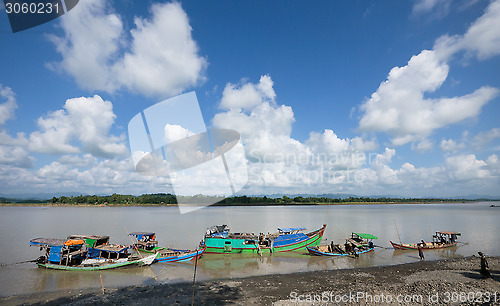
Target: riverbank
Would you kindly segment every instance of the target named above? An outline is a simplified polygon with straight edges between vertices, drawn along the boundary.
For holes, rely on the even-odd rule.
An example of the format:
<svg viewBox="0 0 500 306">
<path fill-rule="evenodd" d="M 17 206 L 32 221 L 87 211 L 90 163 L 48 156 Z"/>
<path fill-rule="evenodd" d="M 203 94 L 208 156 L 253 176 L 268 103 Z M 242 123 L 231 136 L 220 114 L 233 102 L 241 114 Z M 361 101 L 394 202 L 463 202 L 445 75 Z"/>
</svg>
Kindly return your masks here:
<svg viewBox="0 0 500 306">
<path fill-rule="evenodd" d="M 350 202 L 328 203 L 309 203 L 305 202 L 301 203 L 284 203 L 274 204 L 264 203 L 260 204 L 252 203 L 242 203 L 220 204 L 214 204 L 209 206 L 216 207 L 235 207 L 233 206 L 242 207 L 261 207 L 286 206 L 290 207 L 299 206 L 322 206 L 326 205 L 337 206 L 364 205 L 390 205 L 395 204 L 399 205 L 426 204 L 441 204 L 445 205 L 454 204 L 469 204 L 491 202 L 494 207 L 500 207 L 500 205 L 495 205 L 500 202 L 497 200 L 468 200 L 466 201 L 456 201 L 452 202 L 440 201 L 426 201 L 418 202 L 420 201 L 406 202 Z M 56 204 L 48 203 L 0 203 L 0 206 L 9 207 L 177 207 L 177 204 L 70 204 L 60 203 Z M 189 204 L 182 204 L 185 206 L 189 206 Z M 192 205 L 196 207 L 198 205 L 194 204 Z"/>
<path fill-rule="evenodd" d="M 194 305 L 248 304 L 267 305 L 293 305 L 301 301 L 331 302 L 335 304 L 355 305 L 360 304 L 397 304 L 401 301 L 405 304 L 422 304 L 426 305 L 447 304 L 454 302 L 465 302 L 462 304 L 485 304 L 500 305 L 500 257 L 488 258 L 492 278 L 483 278 L 479 272 L 479 257 L 457 259 L 436 261 L 427 261 L 391 266 L 272 275 L 196 282 Z M 102 304 L 155 305 L 191 304 L 193 291 L 192 283 L 171 284 L 105 289 L 104 295 L 101 288 L 31 294 L 0 298 L 1 305 L 37 304 L 48 305 L 70 304 L 75 305 Z"/>
</svg>

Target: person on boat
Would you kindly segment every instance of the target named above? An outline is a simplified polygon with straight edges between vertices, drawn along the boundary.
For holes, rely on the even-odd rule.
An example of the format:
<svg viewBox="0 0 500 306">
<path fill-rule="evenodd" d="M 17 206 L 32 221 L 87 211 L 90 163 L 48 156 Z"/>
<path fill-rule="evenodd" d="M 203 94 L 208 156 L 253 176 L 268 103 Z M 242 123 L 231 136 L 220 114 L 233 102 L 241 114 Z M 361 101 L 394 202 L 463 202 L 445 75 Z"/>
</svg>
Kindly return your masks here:
<svg viewBox="0 0 500 306">
<path fill-rule="evenodd" d="M 359 247 L 358 249 L 355 245 L 353 249 L 353 256 L 354 254 L 355 258 L 358 258 L 359 256 L 358 251 L 359 253 Z"/>
<path fill-rule="evenodd" d="M 350 244 L 346 242 L 345 245 L 345 251 L 346 253 L 350 253 L 351 251 Z"/>
<path fill-rule="evenodd" d="M 488 270 L 489 267 L 486 258 L 482 252 L 478 252 L 478 253 L 480 256 L 480 264 L 481 268 L 480 272 L 483 276 L 488 278 L 492 276 Z"/>
<path fill-rule="evenodd" d="M 425 260 L 425 259 L 422 246 L 421 244 L 418 244 L 418 251 L 420 259 L 421 260 Z"/>
<path fill-rule="evenodd" d="M 368 245 L 368 248 L 371 249 L 374 247 L 373 241 L 370 241 Z"/>
</svg>

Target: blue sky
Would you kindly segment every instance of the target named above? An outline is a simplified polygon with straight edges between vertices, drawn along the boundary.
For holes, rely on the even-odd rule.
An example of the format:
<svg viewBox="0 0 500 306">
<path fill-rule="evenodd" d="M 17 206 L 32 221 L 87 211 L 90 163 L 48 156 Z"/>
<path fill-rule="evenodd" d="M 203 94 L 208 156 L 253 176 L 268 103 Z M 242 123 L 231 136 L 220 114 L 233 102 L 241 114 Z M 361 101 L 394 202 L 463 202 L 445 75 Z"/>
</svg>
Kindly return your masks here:
<svg viewBox="0 0 500 306">
<path fill-rule="evenodd" d="M 133 116 L 156 102 L 195 90 L 206 126 L 238 130 L 247 156 L 248 181 L 240 194 L 352 193 L 362 195 L 433 196 L 500 195 L 500 119 L 500 1 L 453 1 L 449 0 L 381 1 L 194 1 L 172 2 L 80 0 L 79 4 L 61 18 L 22 32 L 12 34 L 5 9 L 0 10 L 0 178 L 2 195 L 83 193 L 87 194 L 173 192 L 170 179 L 145 177 L 136 172 L 129 148 L 127 126 Z M 185 193 L 201 193 L 194 186 Z"/>
</svg>

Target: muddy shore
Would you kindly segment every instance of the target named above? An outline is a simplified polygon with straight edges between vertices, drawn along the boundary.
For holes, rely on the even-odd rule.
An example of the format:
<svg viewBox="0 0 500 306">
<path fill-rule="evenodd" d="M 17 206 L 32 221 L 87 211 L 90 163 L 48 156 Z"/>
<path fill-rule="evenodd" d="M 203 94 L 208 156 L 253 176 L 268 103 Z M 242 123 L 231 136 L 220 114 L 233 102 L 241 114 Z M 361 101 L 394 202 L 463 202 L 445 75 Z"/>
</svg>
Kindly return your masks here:
<svg viewBox="0 0 500 306">
<path fill-rule="evenodd" d="M 488 258 L 492 278 L 485 278 L 479 273 L 479 257 L 470 257 L 460 259 L 420 262 L 391 266 L 273 275 L 260 276 L 236 279 L 227 279 L 196 282 L 194 305 L 250 304 L 263 305 L 293 305 L 299 302 L 313 302 L 317 305 L 322 304 L 367 305 L 406 304 L 435 305 L 439 304 L 500 305 L 500 257 L 492 257 Z M 43 305 L 59 305 L 64 304 L 79 305 L 100 304 L 117 305 L 160 305 L 191 304 L 193 291 L 192 283 L 181 283 L 149 286 L 137 286 L 115 289 L 105 289 L 104 295 L 101 288 L 41 293 L 0 298 L 0 304 L 5 305 L 34 304 Z"/>
</svg>

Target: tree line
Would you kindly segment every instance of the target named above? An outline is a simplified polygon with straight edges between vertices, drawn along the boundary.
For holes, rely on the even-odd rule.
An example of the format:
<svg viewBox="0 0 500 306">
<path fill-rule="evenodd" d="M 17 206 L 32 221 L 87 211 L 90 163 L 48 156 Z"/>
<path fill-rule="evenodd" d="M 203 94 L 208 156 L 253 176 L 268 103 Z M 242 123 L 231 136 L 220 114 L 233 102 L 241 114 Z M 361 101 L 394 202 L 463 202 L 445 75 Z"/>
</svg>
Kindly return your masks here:
<svg viewBox="0 0 500 306">
<path fill-rule="evenodd" d="M 325 197 L 316 197 L 312 196 L 308 197 L 299 196 L 293 197 L 286 196 L 278 197 L 256 196 L 236 196 L 227 198 L 199 195 L 184 198 L 182 202 L 200 203 L 209 198 L 215 203 L 214 206 L 253 205 L 291 205 L 295 204 L 300 205 L 332 204 L 353 203 L 412 203 L 459 202 L 472 201 L 465 199 L 450 199 L 428 198 L 401 198 L 379 197 L 378 198 L 366 197 L 333 198 Z M 45 203 L 52 204 L 91 205 L 156 205 L 177 204 L 177 199 L 175 195 L 162 193 L 150 194 L 144 194 L 139 196 L 115 194 L 106 196 L 88 195 L 54 197 Z"/>
</svg>

